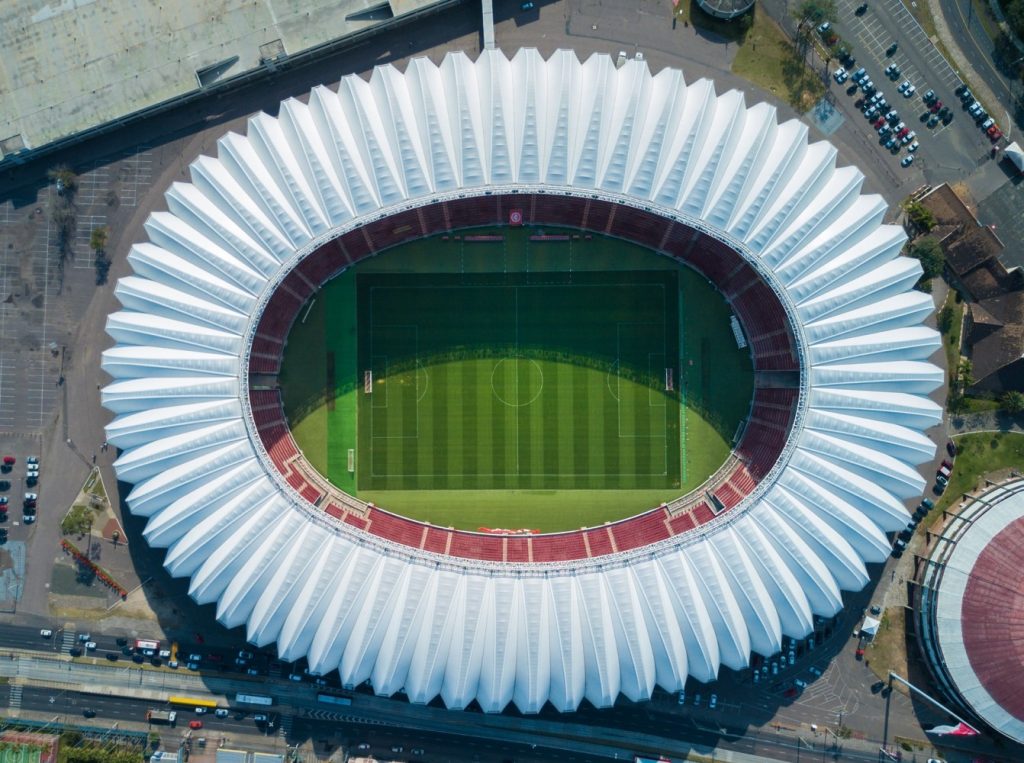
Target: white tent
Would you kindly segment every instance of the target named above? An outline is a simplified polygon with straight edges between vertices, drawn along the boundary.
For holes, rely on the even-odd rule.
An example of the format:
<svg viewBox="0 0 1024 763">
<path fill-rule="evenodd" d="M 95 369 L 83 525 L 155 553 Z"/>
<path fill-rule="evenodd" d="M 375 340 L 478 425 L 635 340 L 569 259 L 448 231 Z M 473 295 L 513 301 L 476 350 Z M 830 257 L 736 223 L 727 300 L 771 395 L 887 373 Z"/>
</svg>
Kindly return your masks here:
<svg viewBox="0 0 1024 763">
<path fill-rule="evenodd" d="M 870 616 L 866 616 L 861 627 L 861 635 L 868 636 L 873 639 L 877 634 L 880 624 L 879 620 Z"/>
<path fill-rule="evenodd" d="M 1004 149 L 1005 156 L 1017 167 L 1018 171 L 1024 173 L 1024 149 L 1015 141 Z"/>
</svg>

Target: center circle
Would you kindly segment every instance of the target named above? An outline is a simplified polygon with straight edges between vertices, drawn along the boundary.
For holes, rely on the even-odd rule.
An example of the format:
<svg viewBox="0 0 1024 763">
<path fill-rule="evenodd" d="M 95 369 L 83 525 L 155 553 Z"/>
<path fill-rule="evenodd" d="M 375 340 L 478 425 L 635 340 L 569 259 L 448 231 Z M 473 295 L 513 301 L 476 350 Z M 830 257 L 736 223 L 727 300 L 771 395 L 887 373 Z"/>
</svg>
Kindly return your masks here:
<svg viewBox="0 0 1024 763">
<path fill-rule="evenodd" d="M 517 357 L 501 359 L 496 363 L 491 375 L 491 386 L 494 396 L 505 405 L 511 407 L 525 407 L 537 400 L 543 388 L 544 376 L 540 365 L 533 359 Z"/>
</svg>

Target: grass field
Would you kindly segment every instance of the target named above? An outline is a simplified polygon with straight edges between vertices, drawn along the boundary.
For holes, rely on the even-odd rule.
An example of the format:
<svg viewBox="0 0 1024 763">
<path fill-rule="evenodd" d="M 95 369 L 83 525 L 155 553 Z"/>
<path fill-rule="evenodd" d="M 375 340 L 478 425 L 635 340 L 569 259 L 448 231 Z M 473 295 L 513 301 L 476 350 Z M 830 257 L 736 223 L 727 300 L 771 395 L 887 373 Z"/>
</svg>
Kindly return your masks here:
<svg viewBox="0 0 1024 763">
<path fill-rule="evenodd" d="M 526 229 L 501 229 L 499 242 L 432 239 L 409 244 L 347 271 L 324 287 L 291 332 L 281 374 L 286 411 L 298 444 L 312 464 L 343 490 L 404 514 L 446 526 L 530 527 L 547 531 L 591 525 L 628 516 L 695 488 L 726 459 L 734 432 L 748 409 L 753 386 L 749 355 L 737 349 L 728 328 L 728 306 L 701 276 L 635 246 L 605 239 L 531 242 Z"/>
</svg>

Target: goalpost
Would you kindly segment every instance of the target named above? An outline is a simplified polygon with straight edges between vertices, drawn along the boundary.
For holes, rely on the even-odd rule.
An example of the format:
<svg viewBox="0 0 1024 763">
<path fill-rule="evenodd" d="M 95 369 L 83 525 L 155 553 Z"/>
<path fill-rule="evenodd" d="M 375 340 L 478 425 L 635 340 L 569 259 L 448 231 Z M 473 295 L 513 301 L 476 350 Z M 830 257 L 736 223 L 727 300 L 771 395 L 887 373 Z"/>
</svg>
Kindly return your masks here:
<svg viewBox="0 0 1024 763">
<path fill-rule="evenodd" d="M 373 380 L 372 370 L 364 370 L 364 394 L 372 394 L 372 390 Z"/>
</svg>

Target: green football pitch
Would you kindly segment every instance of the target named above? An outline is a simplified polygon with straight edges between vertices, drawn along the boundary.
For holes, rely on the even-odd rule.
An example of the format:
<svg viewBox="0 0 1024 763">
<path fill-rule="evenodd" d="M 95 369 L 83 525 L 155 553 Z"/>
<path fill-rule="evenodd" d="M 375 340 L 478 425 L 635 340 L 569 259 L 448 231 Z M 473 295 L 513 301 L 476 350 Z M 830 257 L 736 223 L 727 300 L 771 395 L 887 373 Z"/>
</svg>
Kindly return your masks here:
<svg viewBox="0 0 1024 763">
<path fill-rule="evenodd" d="M 531 241 L 529 229 L 502 229 L 417 241 L 351 268 L 324 286 L 302 312 L 289 338 L 280 375 L 286 412 L 298 444 L 310 462 L 341 489 L 405 515 L 442 525 L 473 529 L 486 526 L 563 530 L 620 519 L 699 486 L 728 456 L 733 435 L 749 408 L 753 381 L 749 354 L 737 349 L 729 328 L 727 305 L 701 275 L 638 247 L 602 237 Z M 494 240 L 467 239 L 489 234 Z"/>
</svg>

